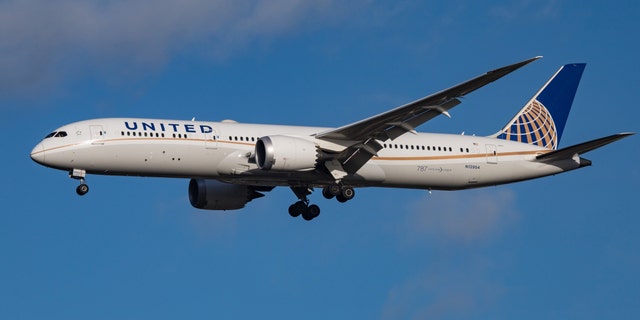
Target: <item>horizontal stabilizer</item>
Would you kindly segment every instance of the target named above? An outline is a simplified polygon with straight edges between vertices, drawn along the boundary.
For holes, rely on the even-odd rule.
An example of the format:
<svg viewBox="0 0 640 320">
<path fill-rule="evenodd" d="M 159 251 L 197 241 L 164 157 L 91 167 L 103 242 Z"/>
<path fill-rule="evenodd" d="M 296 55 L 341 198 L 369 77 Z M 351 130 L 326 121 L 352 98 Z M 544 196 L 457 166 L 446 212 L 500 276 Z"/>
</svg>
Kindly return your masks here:
<svg viewBox="0 0 640 320">
<path fill-rule="evenodd" d="M 572 158 L 574 155 L 578 154 L 579 155 L 601 147 L 626 137 L 635 134 L 633 133 L 620 133 L 582 143 L 547 153 L 540 155 L 536 159 L 540 161 L 552 161 Z"/>
</svg>

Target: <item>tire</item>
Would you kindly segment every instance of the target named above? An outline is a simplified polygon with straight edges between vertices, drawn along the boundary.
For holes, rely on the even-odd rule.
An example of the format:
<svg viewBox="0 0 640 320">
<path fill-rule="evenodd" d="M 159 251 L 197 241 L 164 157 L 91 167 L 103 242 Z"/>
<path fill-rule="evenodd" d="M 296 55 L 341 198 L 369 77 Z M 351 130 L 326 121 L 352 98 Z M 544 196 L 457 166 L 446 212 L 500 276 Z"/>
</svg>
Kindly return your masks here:
<svg viewBox="0 0 640 320">
<path fill-rule="evenodd" d="M 331 199 L 336 195 L 331 194 L 330 189 L 329 191 L 329 186 L 327 186 L 322 189 L 322 195 L 327 199 Z"/>
<path fill-rule="evenodd" d="M 290 206 L 289 209 L 289 214 L 293 217 L 297 217 L 307 211 L 307 206 L 302 201 L 298 201 Z"/>
<path fill-rule="evenodd" d="M 89 190 L 89 188 L 87 184 L 80 184 L 76 189 L 76 193 L 81 196 L 85 195 Z"/>
<path fill-rule="evenodd" d="M 340 185 L 335 183 L 333 183 L 327 186 L 328 192 L 329 193 L 334 196 L 337 196 L 341 194 L 342 193 L 342 189 Z"/>
<path fill-rule="evenodd" d="M 320 212 L 320 208 L 316 205 L 310 205 L 304 213 L 302 213 L 303 220 L 310 221 L 319 216 Z"/>
<path fill-rule="evenodd" d="M 341 194 L 343 198 L 347 200 L 347 201 L 353 199 L 355 195 L 355 192 L 353 188 L 349 187 L 344 187 L 342 190 Z"/>
<path fill-rule="evenodd" d="M 314 204 L 308 207 L 307 212 L 314 218 L 318 217 L 320 214 L 320 207 Z"/>
</svg>

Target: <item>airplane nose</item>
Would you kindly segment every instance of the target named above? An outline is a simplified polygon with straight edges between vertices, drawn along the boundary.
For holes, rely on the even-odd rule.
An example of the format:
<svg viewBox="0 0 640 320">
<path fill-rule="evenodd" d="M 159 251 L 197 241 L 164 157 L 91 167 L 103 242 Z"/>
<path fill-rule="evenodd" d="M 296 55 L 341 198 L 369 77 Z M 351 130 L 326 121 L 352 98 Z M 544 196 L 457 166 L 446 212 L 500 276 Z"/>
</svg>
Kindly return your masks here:
<svg viewBox="0 0 640 320">
<path fill-rule="evenodd" d="M 39 143 L 39 144 L 35 146 L 31 152 L 30 156 L 32 160 L 40 164 L 44 164 L 45 158 L 45 152 L 42 143 Z"/>
</svg>

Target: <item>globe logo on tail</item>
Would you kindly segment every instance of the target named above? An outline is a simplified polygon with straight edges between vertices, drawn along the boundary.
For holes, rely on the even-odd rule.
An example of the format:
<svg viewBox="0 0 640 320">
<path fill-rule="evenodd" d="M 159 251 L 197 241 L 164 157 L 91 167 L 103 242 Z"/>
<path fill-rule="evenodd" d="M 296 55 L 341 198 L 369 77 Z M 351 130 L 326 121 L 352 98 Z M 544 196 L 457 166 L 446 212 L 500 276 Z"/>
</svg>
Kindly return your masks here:
<svg viewBox="0 0 640 320">
<path fill-rule="evenodd" d="M 558 141 L 556 126 L 551 115 L 545 106 L 534 98 L 519 114 L 509 127 L 504 128 L 498 138 L 530 144 L 551 149 L 556 149 Z"/>
</svg>

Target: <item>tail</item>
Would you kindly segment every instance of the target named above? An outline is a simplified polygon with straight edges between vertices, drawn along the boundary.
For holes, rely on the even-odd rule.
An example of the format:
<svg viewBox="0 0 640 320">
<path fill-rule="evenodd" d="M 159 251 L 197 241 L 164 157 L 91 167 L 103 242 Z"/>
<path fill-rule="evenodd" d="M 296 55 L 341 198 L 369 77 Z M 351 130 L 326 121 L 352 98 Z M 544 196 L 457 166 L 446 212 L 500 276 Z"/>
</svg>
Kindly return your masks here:
<svg viewBox="0 0 640 320">
<path fill-rule="evenodd" d="M 586 64 L 579 63 L 577 64 L 568 64 L 561 67 L 554 75 L 515 116 L 505 127 L 493 136 L 499 139 L 517 141 L 556 150 L 560 141 L 577 88 Z"/>
</svg>

